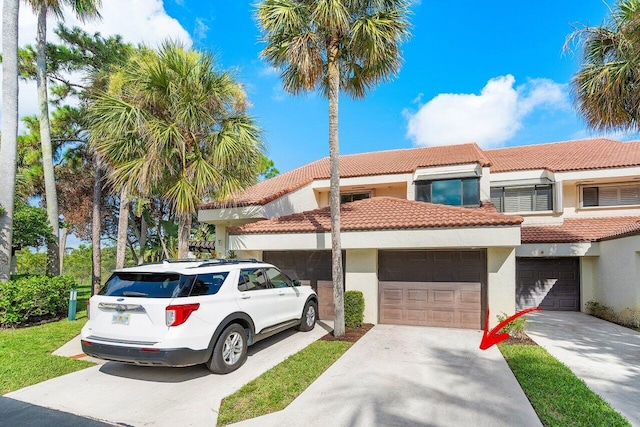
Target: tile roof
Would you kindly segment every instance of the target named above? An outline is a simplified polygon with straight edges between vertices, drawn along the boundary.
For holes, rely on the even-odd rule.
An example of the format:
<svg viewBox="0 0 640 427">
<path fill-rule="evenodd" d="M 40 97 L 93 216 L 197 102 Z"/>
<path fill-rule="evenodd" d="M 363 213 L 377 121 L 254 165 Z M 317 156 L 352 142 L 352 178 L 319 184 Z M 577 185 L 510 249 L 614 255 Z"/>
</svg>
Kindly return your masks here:
<svg viewBox="0 0 640 427">
<path fill-rule="evenodd" d="M 562 225 L 548 225 L 526 226 L 521 226 L 521 239 L 522 243 L 563 243 L 586 242 L 606 240 L 633 235 L 640 234 L 640 216 L 627 216 L 621 217 L 579 218 L 575 218 L 565 219 Z"/>
<path fill-rule="evenodd" d="M 489 160 L 482 150 L 474 143 L 467 143 L 458 145 L 382 151 L 340 156 L 340 178 L 393 174 L 410 173 L 421 167 L 431 167 L 473 163 L 477 163 L 483 166 L 489 166 Z M 327 157 L 256 184 L 226 203 L 205 203 L 199 206 L 203 209 L 221 207 L 227 205 L 239 206 L 256 205 L 263 205 L 318 179 L 330 179 L 329 158 Z"/>
<path fill-rule="evenodd" d="M 624 167 L 640 166 L 640 142 L 622 142 L 601 138 L 585 140 L 580 140 L 486 150 L 485 151 L 491 163 L 491 172 L 502 172 L 524 170 L 544 169 L 555 172 Z"/>
<path fill-rule="evenodd" d="M 473 227 L 498 226 L 518 226 L 523 221 L 522 217 L 505 215 L 482 208 L 461 208 L 388 197 L 375 197 L 341 205 L 341 231 L 348 231 L 416 229 L 435 228 Z M 330 211 L 329 207 L 262 221 L 228 229 L 229 234 L 305 233 L 330 231 Z"/>
<path fill-rule="evenodd" d="M 621 167 L 640 166 L 640 142 L 622 142 L 601 138 L 581 140 L 486 150 L 482 150 L 474 143 L 447 146 L 415 148 L 373 152 L 340 156 L 340 173 L 342 178 L 391 174 L 413 173 L 417 168 L 473 163 L 491 167 L 491 172 L 502 172 L 524 170 L 545 169 L 555 172 Z M 221 203 L 213 202 L 200 204 L 200 209 L 212 209 L 230 206 L 264 205 L 282 196 L 319 179 L 329 179 L 329 158 L 326 157 L 252 186 L 243 192 Z"/>
</svg>

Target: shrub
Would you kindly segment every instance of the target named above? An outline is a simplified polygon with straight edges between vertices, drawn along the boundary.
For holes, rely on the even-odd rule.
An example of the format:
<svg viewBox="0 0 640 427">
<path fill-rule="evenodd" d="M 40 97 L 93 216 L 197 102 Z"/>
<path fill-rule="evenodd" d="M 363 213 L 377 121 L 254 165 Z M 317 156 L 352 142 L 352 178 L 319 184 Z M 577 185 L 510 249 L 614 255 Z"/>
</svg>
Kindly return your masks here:
<svg viewBox="0 0 640 427">
<path fill-rule="evenodd" d="M 591 300 L 586 303 L 586 306 L 588 313 L 594 316 L 614 323 L 618 323 L 619 321 L 618 317 L 614 310 L 610 307 L 599 303 L 595 301 Z"/>
<path fill-rule="evenodd" d="M 503 333 L 508 333 L 512 337 L 518 339 L 525 339 L 525 331 L 527 327 L 528 319 L 524 316 L 520 316 L 510 322 L 499 331 Z M 497 315 L 498 321 L 501 322 L 505 320 L 510 316 L 503 312 L 499 315 Z"/>
<path fill-rule="evenodd" d="M 640 308 L 633 308 L 627 307 L 618 314 L 619 321 L 622 325 L 634 328 L 640 328 Z"/>
<path fill-rule="evenodd" d="M 345 324 L 347 327 L 359 327 L 362 325 L 364 318 L 364 311 L 365 305 L 363 293 L 360 291 L 349 290 L 344 293 Z"/>
<path fill-rule="evenodd" d="M 27 323 L 53 319 L 65 314 L 68 308 L 68 299 L 69 291 L 76 286 L 75 280 L 67 276 L 50 277 L 46 276 L 22 276 L 0 284 L 0 327 L 12 327 Z"/>
</svg>

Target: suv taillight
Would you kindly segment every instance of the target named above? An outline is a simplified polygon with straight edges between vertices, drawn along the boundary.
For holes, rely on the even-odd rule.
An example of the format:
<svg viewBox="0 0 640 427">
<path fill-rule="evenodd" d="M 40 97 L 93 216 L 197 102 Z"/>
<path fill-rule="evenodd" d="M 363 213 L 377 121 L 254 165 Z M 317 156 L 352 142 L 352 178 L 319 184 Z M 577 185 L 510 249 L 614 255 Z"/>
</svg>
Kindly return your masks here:
<svg viewBox="0 0 640 427">
<path fill-rule="evenodd" d="M 198 302 L 193 304 L 175 305 L 168 306 L 166 309 L 166 325 L 170 327 L 173 326 L 177 326 L 183 324 L 188 319 L 192 312 L 196 311 L 200 305 Z"/>
<path fill-rule="evenodd" d="M 88 299 L 86 305 L 86 310 L 87 320 L 91 319 L 90 318 L 90 302 Z"/>
</svg>

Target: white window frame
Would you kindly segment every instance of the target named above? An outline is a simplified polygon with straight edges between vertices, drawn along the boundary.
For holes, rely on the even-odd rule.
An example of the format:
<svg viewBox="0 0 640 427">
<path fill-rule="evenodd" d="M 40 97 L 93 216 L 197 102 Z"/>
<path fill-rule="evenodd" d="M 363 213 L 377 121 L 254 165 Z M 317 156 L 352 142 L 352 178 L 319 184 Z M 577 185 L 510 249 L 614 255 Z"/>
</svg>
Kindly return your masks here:
<svg viewBox="0 0 640 427">
<path fill-rule="evenodd" d="M 618 203 L 621 199 L 620 190 L 623 187 L 637 187 L 640 193 L 640 182 L 624 182 L 622 183 L 598 184 L 597 185 L 591 184 L 584 184 L 579 186 L 579 209 L 603 209 L 619 207 L 635 207 L 640 206 L 640 195 L 638 198 L 638 203 L 626 204 L 611 204 L 591 206 L 584 206 L 584 188 L 598 188 L 598 198 L 599 198 L 600 188 L 617 188 L 617 193 Z M 599 199 L 598 203 L 600 203 Z"/>
</svg>

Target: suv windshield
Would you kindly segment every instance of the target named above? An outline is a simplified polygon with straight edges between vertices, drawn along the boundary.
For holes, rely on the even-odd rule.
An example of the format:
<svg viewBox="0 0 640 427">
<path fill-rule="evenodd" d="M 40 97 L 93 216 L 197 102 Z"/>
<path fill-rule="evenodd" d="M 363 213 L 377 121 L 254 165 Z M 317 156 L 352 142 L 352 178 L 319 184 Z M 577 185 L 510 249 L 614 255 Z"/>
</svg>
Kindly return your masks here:
<svg viewBox="0 0 640 427">
<path fill-rule="evenodd" d="M 175 273 L 141 273 L 117 272 L 112 275 L 99 292 L 98 295 L 113 296 L 159 298 L 171 298 L 215 294 L 220 288 L 227 276 L 228 272 L 188 276 Z"/>
</svg>

